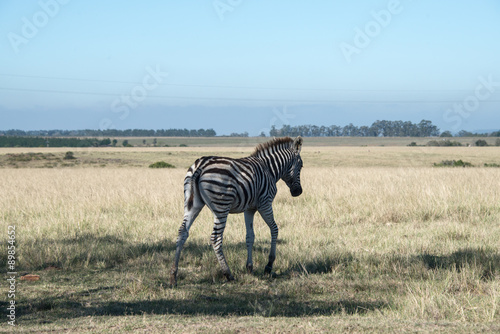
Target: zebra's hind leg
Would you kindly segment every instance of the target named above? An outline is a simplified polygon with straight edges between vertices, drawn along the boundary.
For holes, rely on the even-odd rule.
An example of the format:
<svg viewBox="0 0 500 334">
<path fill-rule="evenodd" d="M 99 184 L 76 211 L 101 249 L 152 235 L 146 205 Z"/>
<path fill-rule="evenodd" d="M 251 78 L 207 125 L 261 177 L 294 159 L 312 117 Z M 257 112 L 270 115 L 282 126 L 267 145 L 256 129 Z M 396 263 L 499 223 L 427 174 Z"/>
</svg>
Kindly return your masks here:
<svg viewBox="0 0 500 334">
<path fill-rule="evenodd" d="M 176 250 L 175 255 L 174 262 L 171 269 L 170 282 L 171 286 L 176 286 L 177 282 L 178 263 L 179 263 L 180 256 L 183 246 L 189 235 L 189 230 L 192 224 L 204 206 L 204 204 L 198 203 L 199 204 L 190 208 L 192 209 L 188 209 L 185 206 L 185 212 L 183 221 L 179 229 L 179 232 L 176 244 Z"/>
<path fill-rule="evenodd" d="M 212 246 L 214 250 L 218 261 L 221 267 L 222 272 L 228 281 L 235 280 L 230 270 L 222 250 L 223 234 L 224 231 L 228 213 L 218 215 L 214 214 L 215 218 L 214 226 L 210 241 Z"/>
<path fill-rule="evenodd" d="M 269 261 L 265 268 L 265 274 L 271 274 L 274 261 L 276 257 L 276 246 L 278 234 L 278 227 L 274 219 L 273 211 L 271 205 L 270 205 L 258 210 L 259 212 L 266 223 L 269 226 L 271 234 L 271 247 L 269 257 Z"/>
</svg>

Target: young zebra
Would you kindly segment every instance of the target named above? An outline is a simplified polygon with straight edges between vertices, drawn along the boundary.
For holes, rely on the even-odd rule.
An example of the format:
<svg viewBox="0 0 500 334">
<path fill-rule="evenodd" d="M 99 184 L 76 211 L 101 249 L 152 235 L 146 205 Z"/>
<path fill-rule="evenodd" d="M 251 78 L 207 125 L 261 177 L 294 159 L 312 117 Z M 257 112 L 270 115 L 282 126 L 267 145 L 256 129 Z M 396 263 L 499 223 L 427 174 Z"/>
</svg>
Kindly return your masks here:
<svg viewBox="0 0 500 334">
<path fill-rule="evenodd" d="M 190 227 L 202 209 L 206 205 L 213 212 L 215 223 L 210 239 L 223 273 L 228 280 L 234 280 L 223 253 L 222 248 L 223 234 L 228 214 L 244 212 L 246 228 L 246 242 L 248 255 L 246 266 L 249 273 L 253 271 L 252 250 L 254 239 L 254 233 L 253 226 L 254 214 L 258 211 L 271 230 L 271 246 L 268 263 L 265 268 L 265 273 L 270 273 L 275 259 L 278 229 L 273 216 L 272 203 L 277 192 L 276 183 L 282 178 L 290 189 L 292 197 L 299 196 L 302 192 L 300 180 L 300 172 L 303 164 L 300 155 L 302 140 L 301 136 L 294 139 L 286 137 L 274 139 L 259 145 L 251 156 L 239 159 L 209 156 L 200 158 L 188 169 L 184 184 L 184 218 L 179 231 L 174 262 L 171 271 L 171 284 L 175 287 L 177 279 L 178 264 L 182 248 L 189 234 Z"/>
</svg>

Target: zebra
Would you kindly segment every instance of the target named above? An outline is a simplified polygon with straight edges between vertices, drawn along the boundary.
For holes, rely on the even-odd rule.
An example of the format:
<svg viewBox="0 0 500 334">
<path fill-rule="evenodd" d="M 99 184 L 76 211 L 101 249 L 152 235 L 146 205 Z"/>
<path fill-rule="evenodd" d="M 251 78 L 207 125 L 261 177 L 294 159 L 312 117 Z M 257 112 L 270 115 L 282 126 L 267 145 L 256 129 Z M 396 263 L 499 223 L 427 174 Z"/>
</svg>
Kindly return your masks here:
<svg viewBox="0 0 500 334">
<path fill-rule="evenodd" d="M 254 240 L 253 220 L 257 210 L 271 230 L 271 247 L 268 262 L 265 268 L 265 273 L 270 275 L 276 255 L 276 245 L 278 233 L 278 227 L 274 219 L 272 204 L 277 192 L 276 183 L 281 179 L 287 184 L 293 197 L 299 196 L 302 192 L 300 180 L 300 174 L 303 164 L 300 154 L 303 140 L 300 136 L 294 139 L 289 137 L 275 138 L 265 143 L 259 144 L 250 156 L 238 159 L 224 157 L 210 156 L 201 157 L 188 169 L 184 182 L 184 218 L 178 232 L 174 262 L 171 269 L 170 284 L 176 287 L 179 258 L 184 244 L 188 237 L 190 228 L 205 204 L 214 214 L 214 225 L 210 240 L 223 273 L 228 281 L 234 280 L 223 253 L 222 246 L 223 234 L 228 214 L 233 213 L 244 213 L 246 229 L 247 262 L 245 267 L 250 274 L 253 270 L 252 251 Z"/>
</svg>

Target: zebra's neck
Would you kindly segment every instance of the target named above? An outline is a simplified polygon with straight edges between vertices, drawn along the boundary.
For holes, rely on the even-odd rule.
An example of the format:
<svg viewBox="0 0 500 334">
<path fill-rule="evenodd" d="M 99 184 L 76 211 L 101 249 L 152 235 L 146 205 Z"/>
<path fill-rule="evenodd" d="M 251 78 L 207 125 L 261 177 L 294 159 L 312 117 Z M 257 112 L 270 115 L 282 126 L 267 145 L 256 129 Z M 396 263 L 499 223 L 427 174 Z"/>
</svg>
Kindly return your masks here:
<svg viewBox="0 0 500 334">
<path fill-rule="evenodd" d="M 257 157 L 262 160 L 267 167 L 272 177 L 277 182 L 281 179 L 288 168 L 292 158 L 292 154 L 290 150 L 286 149 L 274 150 L 270 149 L 266 149 L 258 153 Z"/>
</svg>

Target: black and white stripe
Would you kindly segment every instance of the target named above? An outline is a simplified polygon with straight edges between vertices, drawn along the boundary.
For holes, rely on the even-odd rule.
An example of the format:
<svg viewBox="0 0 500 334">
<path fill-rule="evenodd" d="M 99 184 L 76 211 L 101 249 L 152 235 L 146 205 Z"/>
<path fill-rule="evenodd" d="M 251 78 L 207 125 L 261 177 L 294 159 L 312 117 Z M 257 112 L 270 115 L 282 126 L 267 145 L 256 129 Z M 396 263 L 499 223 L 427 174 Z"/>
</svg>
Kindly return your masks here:
<svg viewBox="0 0 500 334">
<path fill-rule="evenodd" d="M 253 224 L 254 214 L 258 211 L 271 230 L 271 248 L 268 263 L 265 268 L 266 274 L 271 272 L 276 252 L 276 242 L 278 234 L 278 228 L 274 220 L 272 204 L 277 192 L 276 184 L 280 179 L 284 180 L 290 189 L 292 196 L 299 196 L 302 192 L 300 181 L 300 173 L 302 166 L 302 160 L 300 154 L 302 143 L 301 136 L 294 139 L 287 137 L 272 140 L 263 144 L 259 144 L 251 156 L 239 159 L 210 156 L 200 158 L 189 168 L 184 181 L 185 212 L 183 222 L 179 230 L 174 262 L 171 272 L 171 284 L 175 286 L 180 254 L 183 246 L 189 235 L 189 229 L 201 210 L 206 205 L 214 215 L 214 227 L 211 236 L 211 242 L 222 270 L 228 280 L 234 279 L 227 264 L 222 249 L 223 234 L 228 214 L 244 212 L 246 228 L 246 240 L 248 255 L 246 267 L 249 272 L 253 271 L 252 252 L 254 237 Z"/>
</svg>

